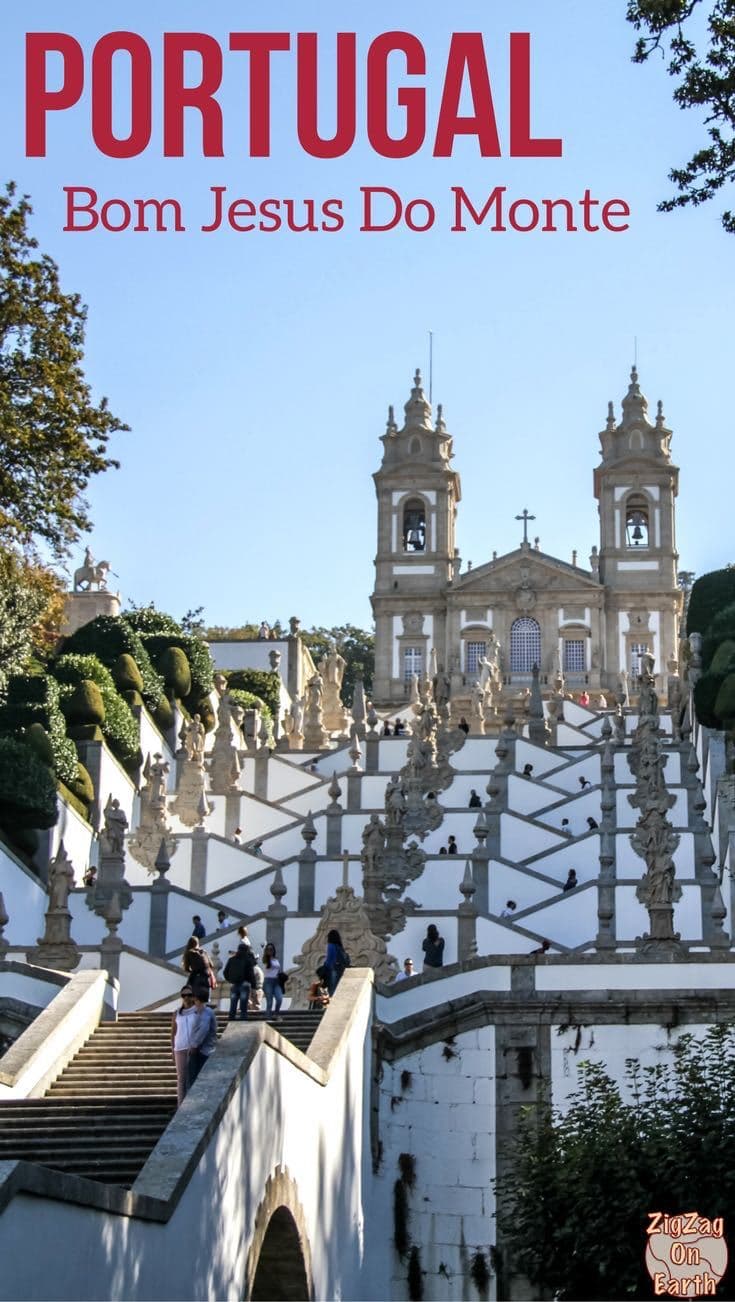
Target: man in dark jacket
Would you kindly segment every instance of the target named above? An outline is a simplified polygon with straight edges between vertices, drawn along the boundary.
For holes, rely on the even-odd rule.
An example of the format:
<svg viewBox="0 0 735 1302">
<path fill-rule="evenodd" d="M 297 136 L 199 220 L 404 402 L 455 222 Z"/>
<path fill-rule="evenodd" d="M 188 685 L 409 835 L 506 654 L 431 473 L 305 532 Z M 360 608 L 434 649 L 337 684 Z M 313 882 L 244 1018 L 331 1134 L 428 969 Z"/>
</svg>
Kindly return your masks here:
<svg viewBox="0 0 735 1302">
<path fill-rule="evenodd" d="M 231 985 L 231 992 L 229 1016 L 230 1021 L 236 1020 L 238 1003 L 240 1004 L 241 1020 L 248 1020 L 248 1004 L 251 988 L 255 980 L 255 957 L 251 947 L 243 942 L 238 946 L 238 950 L 228 960 L 224 970 L 224 977 Z"/>
</svg>

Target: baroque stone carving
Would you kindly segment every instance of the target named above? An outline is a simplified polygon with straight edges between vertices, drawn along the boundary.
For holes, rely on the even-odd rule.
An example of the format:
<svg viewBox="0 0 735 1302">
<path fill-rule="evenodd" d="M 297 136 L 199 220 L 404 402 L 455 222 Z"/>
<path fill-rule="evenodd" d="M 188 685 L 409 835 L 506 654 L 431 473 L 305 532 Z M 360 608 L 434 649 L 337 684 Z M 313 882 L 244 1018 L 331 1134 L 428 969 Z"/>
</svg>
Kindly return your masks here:
<svg viewBox="0 0 735 1302">
<path fill-rule="evenodd" d="M 153 875 L 157 856 L 163 842 L 169 859 L 178 847 L 178 841 L 171 831 L 167 813 L 166 790 L 169 764 L 164 762 L 160 753 L 156 753 L 151 764 L 151 756 L 147 757 L 143 772 L 144 783 L 140 792 L 140 819 L 138 827 L 128 841 L 128 848 L 132 856 Z"/>
<path fill-rule="evenodd" d="M 349 736 L 349 720 L 340 695 L 347 660 L 338 652 L 334 641 L 329 641 L 326 655 L 320 661 L 318 667 L 323 683 L 323 725 L 329 733 L 338 732 L 341 738 Z"/>
<path fill-rule="evenodd" d="M 322 677 L 320 673 L 315 673 L 309 680 L 306 687 L 306 704 L 304 728 L 304 744 L 307 750 L 325 749 L 329 743 L 329 736 L 324 726 L 323 711 L 324 686 Z"/>
<path fill-rule="evenodd" d="M 356 896 L 351 886 L 343 884 L 325 904 L 316 930 L 296 957 L 293 968 L 289 972 L 288 990 L 292 1008 L 305 1008 L 308 1003 L 308 990 L 315 978 L 317 967 L 323 962 L 326 952 L 328 932 L 334 928 L 338 930 L 353 967 L 372 967 L 378 981 L 389 982 L 394 978 L 398 968 L 397 960 L 387 952 L 385 941 L 373 932 L 365 901 Z"/>
<path fill-rule="evenodd" d="M 128 824 L 128 820 L 117 799 L 109 797 L 103 815 L 104 825 L 99 835 L 100 858 L 96 879 L 85 895 L 88 907 L 101 917 L 106 917 L 115 897 L 120 917 L 133 901 L 132 889 L 125 878 L 124 840 Z"/>
<path fill-rule="evenodd" d="M 628 758 L 629 765 L 636 779 L 636 791 L 627 798 L 632 806 L 641 812 L 631 839 L 632 848 L 646 862 L 646 872 L 636 891 L 637 897 L 649 913 L 650 930 L 636 942 L 643 953 L 681 953 L 680 935 L 673 929 L 673 906 L 681 898 L 682 888 L 676 880 L 673 856 L 680 839 L 668 819 L 668 812 L 675 802 L 675 797 L 668 792 L 664 777 L 666 758 L 662 753 L 658 709 L 658 700 L 653 672 L 653 657 L 646 653 L 641 661 L 639 719 Z"/>
</svg>

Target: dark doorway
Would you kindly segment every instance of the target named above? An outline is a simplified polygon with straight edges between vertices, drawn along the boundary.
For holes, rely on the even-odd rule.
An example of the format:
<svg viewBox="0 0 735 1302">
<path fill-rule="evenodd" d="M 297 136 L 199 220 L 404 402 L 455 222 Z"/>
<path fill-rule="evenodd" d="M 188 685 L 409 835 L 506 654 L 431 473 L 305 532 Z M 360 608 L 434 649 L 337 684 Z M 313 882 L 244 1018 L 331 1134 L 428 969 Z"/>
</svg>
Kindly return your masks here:
<svg viewBox="0 0 735 1302">
<path fill-rule="evenodd" d="M 305 1264 L 298 1230 L 291 1212 L 282 1205 L 275 1211 L 270 1220 L 264 1237 L 255 1274 L 251 1295 L 251 1302 L 308 1302 L 309 1294 Z"/>
</svg>

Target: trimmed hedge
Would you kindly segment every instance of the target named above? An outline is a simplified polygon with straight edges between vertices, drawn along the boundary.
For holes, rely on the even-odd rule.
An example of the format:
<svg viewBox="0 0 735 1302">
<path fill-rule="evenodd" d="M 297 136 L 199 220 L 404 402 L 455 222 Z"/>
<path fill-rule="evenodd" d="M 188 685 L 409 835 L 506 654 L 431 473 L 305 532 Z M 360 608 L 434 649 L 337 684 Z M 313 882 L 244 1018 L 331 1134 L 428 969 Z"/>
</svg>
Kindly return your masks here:
<svg viewBox="0 0 735 1302">
<path fill-rule="evenodd" d="M 714 712 L 720 722 L 720 727 L 730 730 L 735 723 L 735 673 L 728 673 L 721 685 L 715 701 Z"/>
<path fill-rule="evenodd" d="M 157 663 L 157 667 L 163 678 L 168 695 L 178 700 L 184 700 L 190 695 L 192 688 L 192 678 L 188 660 L 183 650 L 176 646 L 168 646 L 161 656 Z"/>
<path fill-rule="evenodd" d="M 236 690 L 250 693 L 262 700 L 267 707 L 271 718 L 277 718 L 280 706 L 280 676 L 274 671 L 266 671 L 251 669 L 241 669 L 232 671 L 224 671 L 228 685 L 228 690 Z"/>
<path fill-rule="evenodd" d="M 154 634 L 177 635 L 182 633 L 181 627 L 175 619 L 165 612 L 157 610 L 152 604 L 123 612 L 122 617 L 132 629 L 142 635 Z"/>
<path fill-rule="evenodd" d="M 134 659 L 130 654 L 126 653 L 119 656 L 112 669 L 112 678 L 120 693 L 128 691 L 142 693 L 143 687 L 143 681 L 142 676 Z"/>
<path fill-rule="evenodd" d="M 69 707 L 75 689 L 83 680 L 89 680 L 98 686 L 104 708 L 104 717 L 101 723 L 102 733 L 110 748 L 128 772 L 138 768 L 142 760 L 139 744 L 139 728 L 129 706 L 117 689 L 111 672 L 95 655 L 65 654 L 57 659 L 51 667 L 61 684 L 62 705 L 65 710 Z M 65 783 L 74 791 L 73 782 Z"/>
<path fill-rule="evenodd" d="M 59 652 L 62 657 L 70 654 L 91 655 L 96 657 L 109 669 L 113 669 L 121 655 L 131 655 L 140 671 L 143 684 L 141 694 L 148 709 L 154 714 L 164 692 L 163 681 L 152 665 L 149 655 L 139 635 L 123 617 L 99 616 L 83 626 L 63 642 Z"/>
<path fill-rule="evenodd" d="M 270 709 L 263 699 L 250 692 L 235 688 L 230 689 L 228 684 L 228 694 L 236 704 L 241 706 L 245 709 L 258 709 L 267 722 L 272 722 L 272 717 Z"/>
<path fill-rule="evenodd" d="M 59 686 L 51 675 L 14 675 L 9 679 L 6 703 L 0 709 L 0 732 L 18 738 L 35 723 L 39 723 L 48 735 L 53 755 L 53 765 L 56 776 L 68 785 L 75 779 L 77 768 L 77 753 L 73 742 L 67 737 L 64 717 L 60 709 Z"/>
<path fill-rule="evenodd" d="M 698 632 L 703 635 L 707 633 L 715 617 L 725 608 L 735 603 L 735 567 L 728 567 L 705 574 L 694 582 L 690 596 L 687 615 L 687 634 Z"/>
<path fill-rule="evenodd" d="M 735 603 L 732 603 L 719 611 L 714 617 L 705 632 L 702 645 L 702 656 L 704 669 L 714 668 L 714 661 L 724 643 L 732 643 L 735 651 Z"/>
<path fill-rule="evenodd" d="M 52 773 L 28 744 L 12 737 L 0 736 L 0 822 L 12 837 L 16 829 L 46 829 L 54 825 L 57 818 L 56 782 Z"/>
<path fill-rule="evenodd" d="M 68 726 L 102 726 L 105 718 L 105 708 L 100 689 L 94 681 L 85 678 L 79 681 L 69 697 L 61 703 Z"/>
<path fill-rule="evenodd" d="M 210 651 L 206 643 L 197 638 L 185 635 L 180 631 L 169 634 L 149 634 L 141 635 L 144 644 L 157 671 L 163 675 L 164 671 L 162 662 L 167 652 L 172 648 L 177 648 L 183 652 L 187 660 L 191 674 L 191 687 L 186 696 L 187 705 L 191 712 L 190 701 L 199 700 L 213 690 L 214 682 L 214 667 Z"/>
</svg>

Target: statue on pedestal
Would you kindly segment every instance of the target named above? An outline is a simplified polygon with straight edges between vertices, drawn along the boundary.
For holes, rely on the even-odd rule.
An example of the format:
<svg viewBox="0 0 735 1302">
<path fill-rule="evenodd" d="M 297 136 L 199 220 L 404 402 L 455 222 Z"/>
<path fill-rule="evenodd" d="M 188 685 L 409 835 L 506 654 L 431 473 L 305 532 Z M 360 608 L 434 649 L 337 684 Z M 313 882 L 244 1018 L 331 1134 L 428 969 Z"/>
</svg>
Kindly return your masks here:
<svg viewBox="0 0 735 1302">
<path fill-rule="evenodd" d="M 48 878 L 49 906 L 45 915 L 45 928 L 43 937 L 39 938 L 36 947 L 29 950 L 27 956 L 29 961 L 38 965 L 69 972 L 78 966 L 81 954 L 70 934 L 71 916 L 68 906 L 69 894 L 74 885 L 74 870 L 61 841 L 56 857 L 49 863 Z"/>
</svg>

